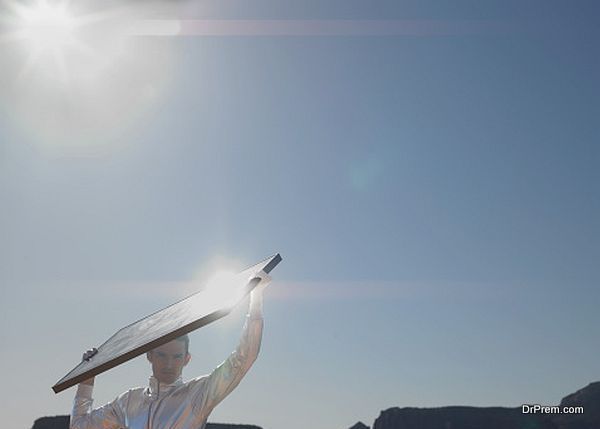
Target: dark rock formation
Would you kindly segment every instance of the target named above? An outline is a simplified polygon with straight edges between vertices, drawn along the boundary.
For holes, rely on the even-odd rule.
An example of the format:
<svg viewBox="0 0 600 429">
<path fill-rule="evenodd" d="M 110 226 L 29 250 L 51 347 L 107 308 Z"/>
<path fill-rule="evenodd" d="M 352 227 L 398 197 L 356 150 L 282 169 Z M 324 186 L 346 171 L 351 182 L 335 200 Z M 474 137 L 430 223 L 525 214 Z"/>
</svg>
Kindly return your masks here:
<svg viewBox="0 0 600 429">
<path fill-rule="evenodd" d="M 521 409 L 494 407 L 484 408 L 460 406 L 424 409 L 418 408 L 393 408 L 382 412 L 375 422 L 373 429 L 531 429 L 558 429 L 556 425 L 544 416 L 522 414 Z"/>
<path fill-rule="evenodd" d="M 584 414 L 524 414 L 521 408 L 511 408 L 491 407 L 487 408 L 469 407 L 413 408 L 392 408 L 381 412 L 374 424 L 373 429 L 600 429 L 600 382 L 596 382 L 564 398 L 561 402 L 560 407 L 583 407 Z"/>
<path fill-rule="evenodd" d="M 260 427 L 252 425 L 236 424 L 232 424 L 212 423 L 207 423 L 206 429 L 263 429 Z"/>
<path fill-rule="evenodd" d="M 63 416 L 43 417 L 36 420 L 33 425 L 32 429 L 68 429 L 69 425 L 70 417 L 67 415 Z"/>
<path fill-rule="evenodd" d="M 568 414 L 558 415 L 554 417 L 554 421 L 556 422 L 558 429 L 596 429 L 600 428 L 600 382 L 594 382 L 572 394 L 568 395 L 561 401 L 560 406 L 575 407 L 583 407 L 584 414 Z"/>
<path fill-rule="evenodd" d="M 32 429 L 69 429 L 69 416 L 56 416 L 54 417 L 44 417 L 37 419 L 34 423 Z M 259 427 L 252 425 L 224 424 L 218 423 L 208 423 L 205 429 L 263 429 Z"/>
<path fill-rule="evenodd" d="M 236 424 L 232 424 L 212 423 L 207 423 L 206 429 L 263 429 L 260 427 L 252 425 Z"/>
<path fill-rule="evenodd" d="M 350 429 L 370 429 L 369 427 L 360 421 L 359 422 L 352 426 Z"/>
</svg>

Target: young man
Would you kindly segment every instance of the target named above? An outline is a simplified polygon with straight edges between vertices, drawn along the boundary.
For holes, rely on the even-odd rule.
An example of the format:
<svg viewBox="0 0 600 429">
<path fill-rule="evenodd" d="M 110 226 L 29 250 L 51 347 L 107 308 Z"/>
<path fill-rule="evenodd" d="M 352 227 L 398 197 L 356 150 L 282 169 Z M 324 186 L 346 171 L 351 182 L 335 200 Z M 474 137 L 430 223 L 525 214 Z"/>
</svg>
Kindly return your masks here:
<svg viewBox="0 0 600 429">
<path fill-rule="evenodd" d="M 216 405 L 226 397 L 239 383 L 256 359 L 259 352 L 263 329 L 262 300 L 263 290 L 271 279 L 265 275 L 261 283 L 251 293 L 250 303 L 240 343 L 233 353 L 209 375 L 183 382 L 181 376 L 183 368 L 190 361 L 191 356 L 188 352 L 188 338 L 184 336 L 163 345 L 147 353 L 147 359 L 151 362 L 152 370 L 148 388 L 133 388 L 122 394 L 113 401 L 101 407 L 92 410 L 92 402 L 93 378 L 79 384 L 75 398 L 70 425 L 70 429 L 204 429 L 209 415 Z M 84 360 L 90 355 L 89 351 L 84 354 Z"/>
</svg>

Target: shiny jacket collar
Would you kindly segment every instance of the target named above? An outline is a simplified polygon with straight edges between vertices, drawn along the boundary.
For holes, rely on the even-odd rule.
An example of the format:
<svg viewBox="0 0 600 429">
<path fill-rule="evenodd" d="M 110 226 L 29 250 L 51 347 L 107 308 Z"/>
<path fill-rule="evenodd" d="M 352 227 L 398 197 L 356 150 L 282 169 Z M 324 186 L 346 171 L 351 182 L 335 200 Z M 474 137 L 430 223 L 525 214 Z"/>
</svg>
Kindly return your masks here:
<svg viewBox="0 0 600 429">
<path fill-rule="evenodd" d="M 174 381 L 173 383 L 169 384 L 164 383 L 160 382 L 152 375 L 149 379 L 149 385 L 148 392 L 150 397 L 154 398 L 158 398 L 159 394 L 161 396 L 168 393 L 174 389 L 184 384 L 181 376 Z"/>
</svg>

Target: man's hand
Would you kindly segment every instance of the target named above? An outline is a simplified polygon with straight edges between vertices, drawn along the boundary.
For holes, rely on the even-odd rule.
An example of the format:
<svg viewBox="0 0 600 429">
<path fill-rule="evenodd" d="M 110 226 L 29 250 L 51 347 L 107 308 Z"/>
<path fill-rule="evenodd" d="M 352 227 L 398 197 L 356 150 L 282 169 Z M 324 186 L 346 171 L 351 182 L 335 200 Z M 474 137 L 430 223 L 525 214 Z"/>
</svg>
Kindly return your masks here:
<svg viewBox="0 0 600 429">
<path fill-rule="evenodd" d="M 271 276 L 263 271 L 260 271 L 256 276 L 256 277 L 261 279 L 258 285 L 252 290 L 251 294 L 254 296 L 258 295 L 262 296 L 263 293 L 265 289 L 270 283 L 272 279 Z"/>
<path fill-rule="evenodd" d="M 85 352 L 84 353 L 82 357 L 82 362 L 84 361 L 88 361 L 99 351 L 95 348 L 91 348 L 93 349 L 90 349 Z M 82 384 L 89 385 L 93 385 L 94 383 L 94 377 L 91 378 L 86 380 L 80 383 Z"/>
<path fill-rule="evenodd" d="M 268 274 L 262 271 L 255 276 L 261 279 L 259 283 L 252 291 L 250 295 L 250 301 L 249 314 L 262 317 L 263 307 L 263 294 L 264 290 L 271 280 L 271 278 Z"/>
<path fill-rule="evenodd" d="M 82 361 L 88 361 L 98 352 L 97 348 L 93 348 L 91 349 L 90 349 L 85 352 L 84 353 L 82 357 Z"/>
</svg>

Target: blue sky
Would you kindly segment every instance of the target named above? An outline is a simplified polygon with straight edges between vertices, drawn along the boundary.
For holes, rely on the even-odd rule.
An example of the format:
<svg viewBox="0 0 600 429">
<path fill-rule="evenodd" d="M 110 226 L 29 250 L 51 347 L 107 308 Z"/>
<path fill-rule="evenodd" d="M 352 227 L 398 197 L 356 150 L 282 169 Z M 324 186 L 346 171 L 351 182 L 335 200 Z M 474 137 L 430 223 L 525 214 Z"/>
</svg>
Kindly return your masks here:
<svg viewBox="0 0 600 429">
<path fill-rule="evenodd" d="M 193 291 L 202 275 L 219 264 L 241 268 L 277 251 L 284 257 L 265 300 L 266 324 L 261 356 L 239 388 L 213 413 L 212 421 L 247 422 L 271 429 L 349 427 L 359 419 L 370 425 L 383 408 L 402 406 L 558 404 L 562 397 L 598 379 L 599 272 L 598 31 L 594 26 L 599 10 L 593 2 L 286 2 L 187 2 L 165 11 L 158 3 L 145 12 L 166 19 L 312 20 L 326 27 L 336 20 L 351 20 L 363 33 L 376 32 L 378 19 L 430 29 L 397 35 L 140 37 L 127 41 L 139 64 L 127 58 L 115 74 L 121 97 L 90 98 L 88 93 L 31 80 L 24 86 L 11 86 L 21 63 L 4 61 L 0 94 L 0 275 L 2 360 L 8 387 L 0 395 L 13 427 L 29 427 L 36 416 L 68 413 L 73 391 L 54 395 L 49 387 L 76 363 L 82 351 L 105 340 L 116 329 Z M 221 361 L 237 343 L 244 308 L 193 335 L 187 377 L 204 374 Z M 141 357 L 98 378 L 96 392 L 97 406 L 131 386 L 145 384 L 150 367 Z"/>
</svg>

